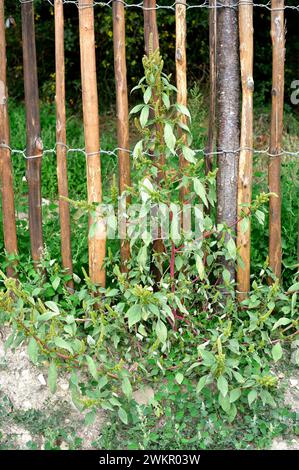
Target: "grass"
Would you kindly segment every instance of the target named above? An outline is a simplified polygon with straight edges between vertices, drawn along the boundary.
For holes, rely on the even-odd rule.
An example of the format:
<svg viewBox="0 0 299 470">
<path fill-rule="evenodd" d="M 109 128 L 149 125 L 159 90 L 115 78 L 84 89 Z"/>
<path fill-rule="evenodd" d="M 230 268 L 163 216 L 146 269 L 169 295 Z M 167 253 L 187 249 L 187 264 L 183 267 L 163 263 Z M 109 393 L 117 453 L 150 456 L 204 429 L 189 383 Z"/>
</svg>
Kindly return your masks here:
<svg viewBox="0 0 299 470">
<path fill-rule="evenodd" d="M 299 158 L 287 156 L 282 159 L 282 237 L 283 259 L 283 278 L 287 287 L 296 267 L 296 259 L 299 182 Z M 42 196 L 44 200 L 43 210 L 44 222 L 43 226 L 45 243 L 53 258 L 60 260 L 60 232 L 59 228 L 56 163 L 55 152 L 44 154 L 42 168 Z M 13 166 L 16 210 L 23 220 L 17 222 L 19 251 L 25 258 L 29 256 L 29 238 L 27 216 L 27 184 L 25 180 L 26 160 L 16 153 L 13 157 Z M 68 170 L 69 198 L 76 200 L 85 200 L 87 196 L 85 156 L 81 151 L 68 153 Z M 196 85 L 190 92 L 189 105 L 193 119 L 194 148 L 204 148 L 207 131 L 207 109 L 200 88 Z M 88 259 L 87 250 L 87 216 L 76 220 L 76 212 L 73 207 L 71 211 L 72 223 L 72 243 L 75 272 L 81 272 L 81 267 L 87 268 Z M 267 212 L 265 207 L 266 222 L 264 227 L 253 221 L 252 232 L 252 271 L 257 272 L 266 260 L 268 249 L 268 241 Z M 11 147 L 15 149 L 24 149 L 26 145 L 25 117 L 23 104 L 12 101 L 9 105 L 11 132 Z M 55 104 L 41 103 L 41 126 L 44 149 L 55 149 Z M 103 191 L 104 200 L 108 200 L 118 175 L 117 156 L 104 154 L 101 155 Z M 67 142 L 70 149 L 84 149 L 84 137 L 82 117 L 67 111 Z M 256 110 L 254 137 L 254 147 L 258 149 L 267 148 L 270 123 L 270 109 Z M 113 111 L 100 117 L 101 148 L 110 151 L 117 147 L 115 114 Z M 288 111 L 285 115 L 285 130 L 283 147 L 292 151 L 299 150 L 299 124 L 297 116 Z M 267 190 L 267 156 L 255 153 L 254 160 L 254 171 L 253 194 Z M 118 243 L 110 240 L 108 246 L 113 252 L 118 257 Z M 131 133 L 132 145 L 136 139 L 132 126 Z M 3 238 L 0 234 L 0 251 L 3 252 Z"/>
</svg>

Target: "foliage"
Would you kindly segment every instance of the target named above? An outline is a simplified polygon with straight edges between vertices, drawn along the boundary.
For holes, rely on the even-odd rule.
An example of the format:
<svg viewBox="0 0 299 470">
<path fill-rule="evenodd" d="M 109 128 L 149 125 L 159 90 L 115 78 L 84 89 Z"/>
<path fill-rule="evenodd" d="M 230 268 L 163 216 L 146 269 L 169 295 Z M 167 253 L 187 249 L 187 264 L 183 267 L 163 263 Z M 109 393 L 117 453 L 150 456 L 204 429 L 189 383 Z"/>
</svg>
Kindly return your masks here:
<svg viewBox="0 0 299 470">
<path fill-rule="evenodd" d="M 163 406 L 165 394 L 170 397 L 181 390 L 187 399 L 197 396 L 197 404 L 190 414 L 200 411 L 201 417 L 209 418 L 217 430 L 219 418 L 229 424 L 246 408 L 275 407 L 275 392 L 280 382 L 272 366 L 282 358 L 286 345 L 292 342 L 294 358 L 298 362 L 298 282 L 294 282 L 286 293 L 275 279 L 270 286 L 266 283 L 272 275 L 266 264 L 253 282 L 251 295 L 239 307 L 234 296 L 234 286 L 228 271 L 223 269 L 221 259 L 226 258 L 232 265 L 239 259 L 235 244 L 230 234 L 234 227 L 217 226 L 203 208 L 208 203 L 213 206 L 215 199 L 215 171 L 206 177 L 200 177 L 203 162 L 192 149 L 192 136 L 188 125 L 182 123 L 182 114 L 190 120 L 189 110 L 171 101 L 175 88 L 163 71 L 163 62 L 157 50 L 144 60 L 145 76 L 136 87 L 143 94 L 143 103 L 135 107 L 131 113 L 140 115 L 135 121 L 141 137 L 133 149 L 136 179 L 127 191 L 134 203 L 139 202 L 143 218 L 159 203 L 171 209 L 170 238 L 163 239 L 163 250 L 157 253 L 152 250 L 153 236 L 136 218 L 135 214 L 128 214 L 128 233 L 131 251 L 128 273 L 121 273 L 113 255 L 107 257 L 107 267 L 113 269 L 111 283 L 106 289 L 92 285 L 84 270 L 84 281 L 75 275 L 76 291 L 70 294 L 65 286 L 68 276 L 60 271 L 58 264 L 46 253 L 37 272 L 30 264 L 20 266 L 22 283 L 3 277 L 5 289 L 0 293 L 1 321 L 11 323 L 12 332 L 5 346 L 15 348 L 28 337 L 28 353 L 33 363 L 48 362 L 48 385 L 55 394 L 57 377 L 61 370 L 69 374 L 73 402 L 81 410 L 87 410 L 86 422 L 93 423 L 97 407 L 116 412 L 122 424 L 136 423 L 136 408 L 132 392 L 143 383 L 151 384 L 156 393 L 150 404 L 151 411 L 156 417 L 168 419 L 171 409 Z M 180 232 L 174 216 L 179 199 L 179 188 L 188 187 L 188 202 L 198 203 L 196 209 L 199 237 L 192 239 L 191 230 Z M 268 200 L 268 195 L 260 194 L 250 207 L 251 215 L 261 219 L 261 205 Z M 178 170 L 178 154 L 182 154 L 188 163 L 184 171 Z M 205 446 L 209 447 L 207 427 L 201 431 L 206 441 Z M 182 426 L 175 416 L 179 430 Z"/>
<path fill-rule="evenodd" d="M 45 0 L 35 0 L 34 4 L 39 81 L 43 100 L 50 102 L 54 100 L 55 92 L 55 58 L 53 53 L 54 31 L 54 22 L 53 7 Z M 100 105 L 109 108 L 114 97 L 113 33 L 111 8 L 98 6 L 95 9 L 95 23 L 97 58 L 97 70 L 100 94 Z M 198 81 L 207 83 L 209 72 L 208 25 L 208 8 L 190 8 L 187 15 L 187 41 L 188 79 L 191 86 Z M 270 22 L 270 12 L 257 6 L 254 10 L 254 39 L 255 59 L 254 64 L 255 98 L 257 104 L 263 105 L 271 100 L 271 61 L 268 57 L 271 53 Z M 79 43 L 78 11 L 75 5 L 69 4 L 64 7 L 65 21 L 65 42 L 67 97 L 69 104 L 76 108 L 80 107 L 80 59 L 78 51 Z M 15 25 L 6 30 L 8 61 L 8 74 L 9 94 L 18 100 L 23 99 L 21 12 L 20 4 L 14 0 L 5 0 L 5 18 L 12 17 Z M 141 62 L 143 51 L 144 35 L 142 10 L 138 8 L 126 8 L 126 49 L 128 69 L 128 83 L 130 89 L 135 85 L 142 72 Z M 173 11 L 168 9 L 159 9 L 157 13 L 160 47 L 166 63 L 167 73 L 175 73 L 175 16 Z M 297 20 L 291 9 L 285 11 L 288 40 L 286 44 L 286 101 L 290 95 L 290 83 L 297 78 L 298 62 Z M 171 5 L 170 0 L 160 0 L 159 5 Z M 297 0 L 289 0 L 288 5 L 296 5 Z"/>
</svg>

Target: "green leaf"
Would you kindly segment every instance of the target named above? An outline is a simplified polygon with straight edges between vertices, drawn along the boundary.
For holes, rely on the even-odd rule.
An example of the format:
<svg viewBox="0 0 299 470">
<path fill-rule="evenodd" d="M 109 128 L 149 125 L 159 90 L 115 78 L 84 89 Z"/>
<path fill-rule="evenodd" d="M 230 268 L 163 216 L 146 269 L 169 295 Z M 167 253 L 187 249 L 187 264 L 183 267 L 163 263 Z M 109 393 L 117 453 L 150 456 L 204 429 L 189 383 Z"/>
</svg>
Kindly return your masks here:
<svg viewBox="0 0 299 470">
<path fill-rule="evenodd" d="M 149 111 L 150 109 L 148 105 L 144 106 L 141 112 L 140 117 L 140 124 L 143 129 L 147 123 L 149 115 Z"/>
<path fill-rule="evenodd" d="M 189 111 L 187 107 L 181 104 L 177 103 L 176 106 L 179 111 L 190 119 L 191 122 L 191 116 Z"/>
<path fill-rule="evenodd" d="M 54 342 L 57 347 L 60 348 L 64 349 L 68 351 L 72 354 L 73 354 L 73 350 L 70 344 L 63 339 L 59 337 L 58 337 L 54 339 Z"/>
<path fill-rule="evenodd" d="M 243 234 L 246 233 L 249 227 L 249 221 L 248 217 L 244 217 L 241 222 L 240 225 L 241 229 L 241 233 Z"/>
<path fill-rule="evenodd" d="M 230 423 L 233 422 L 237 414 L 237 407 L 233 404 L 232 403 L 228 414 L 228 420 Z"/>
<path fill-rule="evenodd" d="M 96 365 L 92 357 L 88 355 L 86 355 L 86 360 L 88 367 L 90 373 L 92 377 L 96 380 L 98 380 L 98 373 Z"/>
<path fill-rule="evenodd" d="M 245 380 L 242 375 L 238 372 L 237 371 L 233 371 L 233 374 L 238 383 L 240 383 L 241 384 L 245 382 Z"/>
<path fill-rule="evenodd" d="M 39 348 L 36 340 L 32 337 L 31 336 L 28 346 L 28 355 L 31 361 L 35 364 L 37 364 L 38 360 L 38 358 Z"/>
<path fill-rule="evenodd" d="M 170 108 L 170 101 L 169 96 L 165 93 L 162 94 L 162 99 L 163 103 L 167 110 L 168 109 Z"/>
<path fill-rule="evenodd" d="M 107 376 L 102 376 L 98 381 L 98 389 L 100 390 L 108 383 L 108 379 Z"/>
<path fill-rule="evenodd" d="M 175 379 L 176 381 L 179 385 L 182 384 L 182 383 L 184 379 L 184 375 L 182 373 L 178 372 L 175 376 Z"/>
<path fill-rule="evenodd" d="M 128 423 L 128 416 L 126 412 L 123 408 L 119 408 L 118 413 L 118 415 L 120 419 L 123 423 L 127 425 Z"/>
<path fill-rule="evenodd" d="M 84 421 L 86 425 L 90 425 L 94 423 L 96 416 L 96 412 L 97 411 L 93 410 L 89 412 L 85 415 L 85 419 Z"/>
<path fill-rule="evenodd" d="M 203 280 L 205 276 L 205 268 L 203 263 L 202 258 L 200 255 L 196 254 L 195 256 L 196 262 L 196 266 L 199 276 L 200 279 Z"/>
<path fill-rule="evenodd" d="M 51 393 L 55 394 L 57 387 L 57 368 L 55 362 L 51 362 L 51 363 L 48 370 L 48 385 L 50 389 Z"/>
<path fill-rule="evenodd" d="M 229 254 L 231 258 L 235 260 L 236 258 L 236 246 L 235 242 L 233 238 L 230 238 L 228 241 L 226 246 Z"/>
<path fill-rule="evenodd" d="M 184 145 L 182 145 L 182 152 L 184 157 L 188 162 L 192 163 L 196 163 L 197 161 L 195 157 L 196 154 L 195 151 L 194 151 L 188 147 Z"/>
<path fill-rule="evenodd" d="M 164 129 L 164 139 L 166 144 L 168 148 L 171 152 L 173 154 L 175 154 L 175 150 L 176 139 L 174 134 L 173 133 L 172 126 L 168 123 L 166 123 Z"/>
<path fill-rule="evenodd" d="M 143 104 L 139 104 L 132 108 L 131 112 L 130 110 L 130 116 L 131 114 L 135 114 L 137 113 L 142 109 L 144 105 Z"/>
<path fill-rule="evenodd" d="M 132 397 L 132 393 L 133 393 L 131 384 L 128 378 L 126 377 L 125 377 L 122 382 L 122 390 L 124 394 L 127 398 L 129 401 Z"/>
<path fill-rule="evenodd" d="M 232 403 L 236 401 L 241 395 L 241 390 L 240 388 L 237 388 L 233 389 L 230 393 L 230 403 Z"/>
<path fill-rule="evenodd" d="M 137 256 L 137 260 L 140 268 L 145 268 L 147 260 L 147 246 L 145 245 L 141 247 Z"/>
<path fill-rule="evenodd" d="M 255 213 L 255 215 L 258 221 L 261 225 L 264 225 L 265 220 L 265 216 L 264 212 L 260 211 L 262 210 L 257 210 Z"/>
<path fill-rule="evenodd" d="M 145 103 L 148 104 L 152 95 L 152 90 L 150 86 L 149 86 L 144 93 L 143 98 Z"/>
<path fill-rule="evenodd" d="M 60 285 L 61 279 L 58 277 L 57 277 L 53 280 L 52 285 L 53 289 L 56 291 L 59 285 Z"/>
<path fill-rule="evenodd" d="M 52 301 L 48 301 L 44 303 L 46 304 L 45 305 L 52 311 L 57 314 L 60 314 L 59 309 L 56 303 Z"/>
<path fill-rule="evenodd" d="M 290 291 L 290 293 L 299 291 L 299 282 L 297 282 L 291 286 L 288 290 L 289 293 Z"/>
<path fill-rule="evenodd" d="M 140 158 L 141 154 L 142 156 L 143 146 L 143 140 L 141 140 L 137 142 L 133 150 L 133 158 L 135 159 Z"/>
<path fill-rule="evenodd" d="M 288 318 L 284 317 L 281 318 L 277 321 L 275 323 L 272 329 L 273 330 L 274 330 L 279 327 L 279 326 L 284 325 L 284 326 L 292 322 L 292 320 Z"/>
<path fill-rule="evenodd" d="M 129 308 L 129 309 L 126 314 L 126 318 L 128 318 L 128 320 L 129 328 L 130 328 L 135 324 L 141 320 L 141 309 L 140 305 L 136 304 Z"/>
<path fill-rule="evenodd" d="M 217 381 L 217 385 L 218 389 L 222 394 L 225 398 L 228 392 L 228 383 L 225 377 L 224 376 L 220 376 Z"/>
<path fill-rule="evenodd" d="M 228 394 L 225 396 L 220 392 L 218 396 L 218 401 L 223 410 L 227 413 L 231 412 L 230 411 L 231 405 L 230 403 Z"/>
<path fill-rule="evenodd" d="M 223 280 L 226 285 L 229 285 L 230 283 L 231 277 L 230 272 L 226 269 L 224 269 L 222 274 Z"/>
<path fill-rule="evenodd" d="M 155 330 L 158 338 L 161 343 L 164 344 L 167 338 L 167 329 L 165 323 L 158 319 L 157 321 Z"/>
<path fill-rule="evenodd" d="M 248 395 L 248 401 L 250 407 L 255 400 L 256 400 L 257 396 L 257 391 L 254 389 L 250 391 Z"/>
<path fill-rule="evenodd" d="M 208 202 L 206 196 L 206 191 L 204 186 L 201 181 L 197 178 L 193 178 L 194 190 L 198 196 L 199 196 L 206 207 L 208 207 Z"/>
<path fill-rule="evenodd" d="M 38 317 L 38 322 L 47 321 L 59 315 L 59 313 L 56 313 L 52 311 L 49 311 L 44 313 Z"/>
<path fill-rule="evenodd" d="M 278 343 L 274 345 L 272 349 L 272 356 L 275 362 L 278 362 L 281 358 L 283 353 L 282 348 L 280 344 L 281 343 Z"/>
<path fill-rule="evenodd" d="M 202 359 L 203 366 L 204 365 L 209 367 L 212 366 L 215 362 L 215 356 L 209 351 L 203 349 L 199 349 L 199 354 L 201 355 Z"/>
<path fill-rule="evenodd" d="M 196 390 L 197 393 L 201 393 L 199 392 L 203 389 L 207 382 L 209 376 L 207 375 L 205 375 L 201 377 L 198 382 Z"/>
</svg>

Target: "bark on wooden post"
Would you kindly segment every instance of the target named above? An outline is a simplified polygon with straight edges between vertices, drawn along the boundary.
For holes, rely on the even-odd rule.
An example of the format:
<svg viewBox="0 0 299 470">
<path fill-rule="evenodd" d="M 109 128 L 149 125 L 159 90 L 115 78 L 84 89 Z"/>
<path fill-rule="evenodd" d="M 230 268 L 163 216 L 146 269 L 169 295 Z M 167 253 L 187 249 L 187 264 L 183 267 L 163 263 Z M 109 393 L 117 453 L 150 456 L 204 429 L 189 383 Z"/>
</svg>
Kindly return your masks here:
<svg viewBox="0 0 299 470">
<path fill-rule="evenodd" d="M 280 182 L 281 158 L 279 155 L 282 143 L 283 121 L 284 85 L 285 36 L 284 23 L 284 0 L 272 0 L 271 4 L 272 8 L 271 15 L 271 34 L 273 51 L 272 62 L 272 102 L 271 123 L 270 146 L 270 152 L 268 174 L 269 191 L 276 194 L 270 197 L 269 214 L 269 264 L 275 276 L 280 277 L 281 273 L 281 260 L 282 256 L 281 237 L 281 193 Z"/>
<path fill-rule="evenodd" d="M 248 208 L 243 206 L 251 203 L 252 191 L 252 156 L 253 134 L 253 90 L 254 86 L 253 77 L 253 9 L 252 0 L 248 0 L 250 2 L 239 5 L 240 54 L 242 93 L 242 103 L 241 126 L 239 167 L 238 190 L 238 220 L 243 215 L 248 214 Z M 238 297 L 241 302 L 246 296 L 250 289 L 250 218 L 248 218 L 248 225 L 246 230 L 242 230 L 242 221 L 238 222 L 237 233 L 237 244 L 244 266 L 238 266 L 237 275 L 237 283 Z"/>
<path fill-rule="evenodd" d="M 4 245 L 8 254 L 17 254 L 17 241 L 14 200 L 13 181 L 11 160 L 9 128 L 9 120 L 7 103 L 8 97 L 6 79 L 6 51 L 5 30 L 4 7 L 4 0 L 0 0 L 0 163 L 1 185 L 2 201 L 3 223 Z M 15 276 L 15 271 L 13 265 L 7 266 L 7 276 Z"/>
<path fill-rule="evenodd" d="M 36 54 L 34 14 L 33 2 L 21 3 L 22 21 L 23 63 L 24 75 L 25 103 L 26 110 L 27 156 L 27 170 L 26 175 L 28 184 L 29 204 L 29 224 L 31 247 L 31 254 L 34 261 L 38 262 L 41 256 L 43 249 L 42 220 L 41 181 L 41 173 L 42 153 L 43 147 L 40 132 L 40 123 L 39 100 Z"/>
<path fill-rule="evenodd" d="M 55 0 L 55 49 L 56 71 L 56 142 L 57 170 L 59 201 L 59 207 L 61 234 L 61 249 L 62 263 L 63 267 L 71 276 L 73 272 L 72 264 L 71 243 L 70 215 L 69 204 L 64 198 L 68 198 L 67 154 L 66 141 L 66 120 L 65 97 L 65 71 L 64 48 L 64 21 L 63 0 Z M 68 287 L 73 288 L 74 285 L 71 279 L 68 283 Z"/>
<path fill-rule="evenodd" d="M 119 192 L 121 197 L 126 188 L 131 186 L 130 163 L 129 130 L 128 101 L 127 76 L 125 38 L 125 19 L 124 4 L 114 0 L 113 5 L 113 28 L 114 50 L 114 62 L 116 89 L 117 134 L 118 141 L 119 181 Z M 121 245 L 120 249 L 121 263 L 121 271 L 127 272 L 127 263 L 130 257 L 130 245 L 128 240 L 122 239 L 125 236 L 126 218 L 120 214 L 120 233 Z"/>
<path fill-rule="evenodd" d="M 217 147 L 218 153 L 217 164 L 218 168 L 217 179 L 217 222 L 232 226 L 233 231 L 237 218 L 237 187 L 238 165 L 239 133 L 239 107 L 240 95 L 238 31 L 238 10 L 234 6 L 236 0 L 223 0 L 223 7 L 217 9 L 217 104 L 218 126 Z M 232 280 L 235 280 L 235 270 L 231 263 L 223 260 L 223 265 L 230 271 Z"/>
<path fill-rule="evenodd" d="M 91 203 L 96 203 L 100 204 L 102 201 L 102 190 L 101 171 L 99 125 L 98 102 L 96 70 L 95 42 L 94 25 L 94 17 L 93 0 L 79 0 L 79 22 L 80 44 L 82 92 L 85 144 L 87 172 L 87 179 L 88 201 Z M 90 225 L 96 222 L 96 229 L 89 236 L 89 274 L 92 282 L 105 287 L 105 270 L 103 266 L 106 248 L 106 228 L 99 208 L 96 220 L 90 216 Z"/>
<path fill-rule="evenodd" d="M 157 23 L 156 12 L 156 0 L 144 0 L 143 4 L 144 22 L 144 29 L 145 51 L 148 57 L 151 47 L 153 52 L 159 48 L 159 39 Z M 153 243 L 153 253 L 163 253 L 165 249 L 163 240 L 160 237 L 160 229 L 159 232 L 158 237 Z M 157 283 L 161 277 L 161 273 L 156 267 L 154 263 L 152 263 L 151 270 Z M 157 177 L 157 182 L 162 182 L 165 176 L 163 170 L 159 169 Z M 165 164 L 165 158 L 164 154 L 160 154 L 158 163 L 162 168 Z M 157 135 L 163 136 L 163 134 L 161 126 L 157 125 Z M 153 208 L 153 217 L 157 217 L 157 208 Z M 149 115 L 153 115 L 151 110 Z"/>
<path fill-rule="evenodd" d="M 176 0 L 176 51 L 175 55 L 176 63 L 176 72 L 177 96 L 177 103 L 187 107 L 187 75 L 186 71 L 187 67 L 186 48 L 186 38 L 187 34 L 186 27 L 186 0 Z M 189 164 L 181 153 L 179 156 L 179 164 L 182 175 L 184 173 L 184 168 Z M 186 196 L 188 192 L 188 187 L 180 187 L 180 198 L 182 205 L 186 200 Z M 185 124 L 187 124 L 187 117 L 182 114 L 181 121 Z M 187 137 L 186 133 L 183 133 L 183 139 L 185 144 L 187 144 Z"/>
<path fill-rule="evenodd" d="M 205 165 L 205 170 L 206 176 L 213 168 L 213 157 L 212 153 L 214 149 L 215 131 L 216 103 L 216 53 L 217 31 L 217 15 L 216 0 L 209 0 L 209 7 L 210 5 L 209 14 L 209 83 L 210 87 L 209 96 L 209 114 L 208 135 L 208 139 L 206 148 Z"/>
<path fill-rule="evenodd" d="M 152 33 L 152 38 L 153 42 L 152 46 L 154 52 L 159 46 L 159 38 L 157 25 L 156 12 L 156 0 L 144 0 L 143 4 L 144 12 L 144 28 L 145 50 L 147 56 L 149 53 L 149 48 L 150 44 L 149 43 L 150 36 Z"/>
</svg>

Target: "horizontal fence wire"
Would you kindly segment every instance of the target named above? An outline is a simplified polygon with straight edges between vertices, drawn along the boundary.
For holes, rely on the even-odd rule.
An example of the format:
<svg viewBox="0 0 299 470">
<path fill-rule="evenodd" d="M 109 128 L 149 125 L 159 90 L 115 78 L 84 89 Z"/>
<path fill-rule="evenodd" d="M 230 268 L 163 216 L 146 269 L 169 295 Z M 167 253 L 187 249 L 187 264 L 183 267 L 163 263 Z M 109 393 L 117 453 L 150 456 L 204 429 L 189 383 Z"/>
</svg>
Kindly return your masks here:
<svg viewBox="0 0 299 470">
<path fill-rule="evenodd" d="M 292 10 L 299 11 L 299 5 L 285 5 L 282 7 L 276 8 L 272 8 L 271 1 L 264 4 L 262 3 L 253 3 L 247 0 L 239 0 L 230 5 L 228 5 L 218 0 L 215 5 L 209 5 L 208 0 L 194 4 L 177 1 L 168 5 L 164 5 L 157 3 L 155 7 L 145 7 L 142 1 L 135 3 L 130 3 L 123 0 L 115 0 L 99 1 L 95 0 L 92 4 L 88 4 L 80 3 L 79 0 L 63 0 L 62 3 L 65 4 L 75 5 L 79 9 L 89 8 L 99 6 L 112 8 L 112 3 L 117 2 L 123 4 L 125 8 L 138 8 L 145 11 L 158 10 L 170 10 L 175 11 L 177 5 L 185 6 L 187 10 L 199 8 L 215 9 L 222 8 L 236 8 L 241 5 L 250 5 L 256 8 L 263 8 L 272 11 Z M 20 4 L 29 3 L 33 3 L 40 0 L 19 0 Z M 54 0 L 41 0 L 45 3 L 48 3 L 54 7 Z"/>
<path fill-rule="evenodd" d="M 204 156 L 227 154 L 237 154 L 243 151 L 251 151 L 255 154 L 262 154 L 272 158 L 287 156 L 299 158 L 299 151 L 290 151 L 282 149 L 277 153 L 270 153 L 269 148 L 263 149 L 259 149 L 244 147 L 240 147 L 237 149 L 227 149 L 221 150 L 221 149 L 211 152 L 207 152 L 205 148 L 196 149 L 192 149 L 196 154 L 200 154 Z M 100 149 L 97 152 L 87 153 L 84 148 L 72 148 L 65 144 L 64 143 L 56 142 L 56 146 L 60 145 L 66 148 L 66 152 L 69 154 L 74 153 L 80 153 L 88 157 L 92 157 L 100 154 L 118 157 L 118 151 L 127 152 L 133 157 L 133 151 L 125 148 L 116 147 L 112 150 Z M 26 156 L 26 149 L 15 149 L 6 144 L 0 143 L 0 148 L 6 149 L 10 151 L 11 155 L 21 155 L 24 159 L 28 160 L 41 158 L 47 155 L 56 155 L 56 148 L 49 149 L 45 149 L 39 154 L 32 156 Z M 152 153 L 148 152 L 141 152 L 141 155 L 152 157 Z"/>
<path fill-rule="evenodd" d="M 270 11 L 293 10 L 299 11 L 299 5 L 285 5 L 281 8 L 271 8 L 271 1 L 264 3 L 253 3 L 247 0 L 238 0 L 231 5 L 227 5 L 218 0 L 215 5 L 210 5 L 208 0 L 194 4 L 186 2 L 175 1 L 167 5 L 156 3 L 155 7 L 145 7 L 142 1 L 136 3 L 132 3 L 122 0 L 95 1 L 91 4 L 80 3 L 79 0 L 61 0 L 64 5 L 74 5 L 78 8 L 87 8 L 99 6 L 112 8 L 112 4 L 116 2 L 123 4 L 125 8 L 136 8 L 147 11 L 154 10 L 171 10 L 175 12 L 176 6 L 181 5 L 185 6 L 187 10 L 198 8 L 216 9 L 221 8 L 235 8 L 242 5 L 251 5 L 256 8 L 264 8 Z M 209 152 L 204 148 L 193 150 L 197 154 L 201 154 L 205 156 L 217 155 L 225 153 L 230 154 L 239 153 L 243 150 L 247 150 L 251 151 L 255 154 L 262 154 L 272 158 L 286 156 L 299 158 L 299 151 L 290 151 L 283 149 L 278 153 L 272 154 L 268 148 L 264 149 L 246 148 L 240 148 L 236 149 L 228 149 Z M 87 157 L 90 157 L 101 154 L 117 157 L 119 151 L 129 152 L 132 157 L 133 151 L 126 149 L 117 147 L 112 150 L 101 149 L 97 152 L 90 154 L 86 152 L 84 148 L 71 148 L 63 143 L 56 142 L 56 145 L 61 145 L 66 147 L 68 154 L 82 153 Z M 56 154 L 56 149 L 46 149 L 40 154 L 32 156 L 26 156 L 26 150 L 14 149 L 9 146 L 0 143 L 0 148 L 5 148 L 9 150 L 12 155 L 17 154 L 22 156 L 27 160 L 39 158 L 51 154 Z M 42 1 L 49 4 L 54 7 L 54 0 L 18 0 L 20 4 L 33 3 Z M 142 152 L 142 155 L 151 156 L 151 153 Z"/>
</svg>

